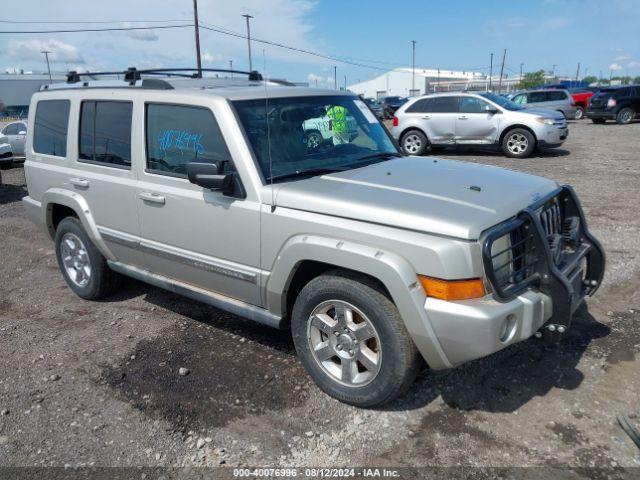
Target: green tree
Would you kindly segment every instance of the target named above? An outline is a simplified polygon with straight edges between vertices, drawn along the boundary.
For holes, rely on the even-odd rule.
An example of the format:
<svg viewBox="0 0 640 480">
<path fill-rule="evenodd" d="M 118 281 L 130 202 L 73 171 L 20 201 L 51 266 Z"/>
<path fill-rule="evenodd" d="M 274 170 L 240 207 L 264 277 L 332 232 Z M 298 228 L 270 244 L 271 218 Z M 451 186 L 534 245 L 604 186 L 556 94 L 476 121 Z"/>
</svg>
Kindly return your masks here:
<svg viewBox="0 0 640 480">
<path fill-rule="evenodd" d="M 545 83 L 544 70 L 539 70 L 535 72 L 528 72 L 524 74 L 522 79 L 518 84 L 518 89 L 525 89 L 534 87 Z"/>
<path fill-rule="evenodd" d="M 640 76 L 638 76 L 634 78 L 633 81 L 634 84 L 640 84 Z"/>
<path fill-rule="evenodd" d="M 598 80 L 596 76 L 590 75 L 592 76 L 587 76 L 582 79 L 582 81 L 586 82 L 587 84 L 596 83 Z"/>
</svg>

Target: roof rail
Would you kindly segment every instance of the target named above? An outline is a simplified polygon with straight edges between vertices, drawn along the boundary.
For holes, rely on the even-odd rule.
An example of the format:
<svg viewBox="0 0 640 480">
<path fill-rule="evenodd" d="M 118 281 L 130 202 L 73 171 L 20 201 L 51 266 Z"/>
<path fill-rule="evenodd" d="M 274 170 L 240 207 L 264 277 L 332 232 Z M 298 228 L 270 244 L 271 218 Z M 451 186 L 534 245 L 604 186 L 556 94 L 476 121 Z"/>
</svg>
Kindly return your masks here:
<svg viewBox="0 0 640 480">
<path fill-rule="evenodd" d="M 141 75 L 151 75 L 176 76 L 190 78 L 200 78 L 200 72 L 206 72 L 227 73 L 244 75 L 248 75 L 248 80 L 253 81 L 262 81 L 264 77 L 257 71 L 244 71 L 225 69 L 219 69 L 203 68 L 199 70 L 196 68 L 169 68 L 147 69 L 139 70 L 134 67 L 130 67 L 125 71 L 95 72 L 86 72 L 80 73 L 76 71 L 70 71 L 67 75 L 67 83 L 76 83 L 80 82 L 82 76 L 113 75 L 124 75 L 124 80 L 133 85 L 141 79 Z M 185 72 L 192 72 L 191 74 L 183 73 Z"/>
</svg>

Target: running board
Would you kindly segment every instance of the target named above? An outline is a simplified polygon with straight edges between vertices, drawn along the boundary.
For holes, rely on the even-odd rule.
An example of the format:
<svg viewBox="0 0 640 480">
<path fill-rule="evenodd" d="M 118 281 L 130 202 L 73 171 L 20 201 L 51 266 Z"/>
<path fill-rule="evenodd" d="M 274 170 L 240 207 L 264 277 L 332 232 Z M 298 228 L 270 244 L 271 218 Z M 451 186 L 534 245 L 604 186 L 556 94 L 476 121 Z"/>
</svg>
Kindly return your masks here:
<svg viewBox="0 0 640 480">
<path fill-rule="evenodd" d="M 282 318 L 264 309 L 221 294 L 203 289 L 135 267 L 114 261 L 108 260 L 108 264 L 111 269 L 121 274 L 192 299 L 212 306 L 228 312 L 277 329 L 284 329 L 284 323 Z"/>
</svg>

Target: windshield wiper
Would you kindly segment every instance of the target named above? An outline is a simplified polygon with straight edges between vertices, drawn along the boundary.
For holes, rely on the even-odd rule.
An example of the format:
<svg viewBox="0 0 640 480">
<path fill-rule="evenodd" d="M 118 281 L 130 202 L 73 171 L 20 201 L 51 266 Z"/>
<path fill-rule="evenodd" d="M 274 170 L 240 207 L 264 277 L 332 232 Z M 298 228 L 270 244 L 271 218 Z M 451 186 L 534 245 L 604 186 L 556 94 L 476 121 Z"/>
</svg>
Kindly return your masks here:
<svg viewBox="0 0 640 480">
<path fill-rule="evenodd" d="M 363 157 L 358 158 L 358 161 L 362 161 L 370 159 L 387 159 L 396 157 L 400 157 L 403 156 L 398 153 L 392 152 L 379 152 L 372 154 L 363 156 Z"/>
<path fill-rule="evenodd" d="M 267 182 L 307 176 L 312 176 L 321 175 L 329 173 L 333 173 L 340 172 L 347 170 L 346 168 L 335 168 L 326 167 L 322 168 L 319 168 L 303 170 L 277 175 L 275 175 L 266 179 Z"/>
</svg>

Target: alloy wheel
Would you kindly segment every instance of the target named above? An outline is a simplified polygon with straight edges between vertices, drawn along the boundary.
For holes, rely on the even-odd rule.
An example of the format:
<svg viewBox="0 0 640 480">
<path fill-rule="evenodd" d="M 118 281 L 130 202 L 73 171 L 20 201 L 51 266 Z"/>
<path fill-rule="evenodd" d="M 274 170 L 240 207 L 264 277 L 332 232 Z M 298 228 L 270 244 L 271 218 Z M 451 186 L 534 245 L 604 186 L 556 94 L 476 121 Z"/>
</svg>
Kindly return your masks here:
<svg viewBox="0 0 640 480">
<path fill-rule="evenodd" d="M 86 248 L 80 238 L 76 235 L 72 233 L 65 233 L 62 238 L 60 244 L 60 253 L 65 270 L 70 280 L 77 286 L 82 288 L 87 286 L 91 278 L 91 266 L 89 256 Z"/>
<path fill-rule="evenodd" d="M 407 153 L 414 154 L 420 151 L 422 147 L 422 139 L 418 135 L 414 134 L 409 134 L 404 138 L 403 143 L 403 147 Z"/>
<path fill-rule="evenodd" d="M 529 142 L 525 135 L 518 133 L 514 133 L 509 136 L 507 143 L 507 147 L 510 152 L 516 155 L 520 155 L 526 151 L 528 147 Z"/>
</svg>

